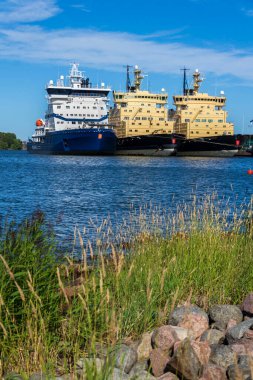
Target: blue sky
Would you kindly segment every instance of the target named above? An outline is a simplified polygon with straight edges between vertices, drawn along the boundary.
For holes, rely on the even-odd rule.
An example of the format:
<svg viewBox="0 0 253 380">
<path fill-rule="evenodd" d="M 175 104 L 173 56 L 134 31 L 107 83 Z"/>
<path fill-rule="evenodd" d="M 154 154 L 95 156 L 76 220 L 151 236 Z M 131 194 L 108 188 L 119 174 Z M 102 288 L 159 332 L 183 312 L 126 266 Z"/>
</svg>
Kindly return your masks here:
<svg viewBox="0 0 253 380">
<path fill-rule="evenodd" d="M 59 74 L 67 75 L 69 64 L 74 61 L 80 63 L 80 68 L 84 70 L 93 83 L 105 82 L 115 89 L 123 89 L 125 82 L 124 64 L 137 64 L 148 74 L 150 90 L 158 91 L 163 87 L 169 92 L 170 102 L 172 108 L 172 95 L 181 91 L 182 81 L 180 69 L 185 65 L 192 70 L 198 68 L 206 79 L 201 89 L 215 95 L 224 90 L 227 97 L 227 109 L 229 113 L 229 120 L 235 122 L 236 132 L 253 133 L 253 128 L 248 125 L 253 116 L 253 0 L 159 0 L 155 1 L 133 0 L 122 2 L 114 0 L 103 1 L 83 0 L 66 1 L 48 0 L 0 0 L 0 66 L 1 94 L 0 131 L 8 131 L 15 132 L 19 138 L 25 139 L 33 133 L 35 120 L 44 116 L 46 105 L 44 86 L 51 79 L 56 80 Z M 143 85 L 147 87 L 147 78 Z"/>
</svg>

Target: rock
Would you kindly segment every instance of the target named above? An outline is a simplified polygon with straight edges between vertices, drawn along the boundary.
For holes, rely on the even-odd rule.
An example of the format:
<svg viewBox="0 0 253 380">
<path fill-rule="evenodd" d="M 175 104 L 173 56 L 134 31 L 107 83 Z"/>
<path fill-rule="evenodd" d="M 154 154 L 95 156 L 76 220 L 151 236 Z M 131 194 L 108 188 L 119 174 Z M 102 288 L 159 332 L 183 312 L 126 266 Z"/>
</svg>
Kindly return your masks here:
<svg viewBox="0 0 253 380">
<path fill-rule="evenodd" d="M 153 380 L 157 379 L 148 372 L 143 370 L 141 371 L 140 371 L 134 375 L 129 375 L 129 378 L 132 380 Z"/>
<path fill-rule="evenodd" d="M 176 334 L 178 340 L 181 341 L 182 341 L 187 338 L 189 339 L 193 339 L 195 338 L 194 333 L 192 330 L 177 326 L 170 326 L 174 331 Z"/>
<path fill-rule="evenodd" d="M 169 352 L 173 347 L 175 343 L 178 339 L 176 333 L 170 326 L 166 325 L 160 327 L 153 332 L 151 339 L 152 346 L 155 348 L 160 348 L 161 350 Z"/>
<path fill-rule="evenodd" d="M 143 360 L 139 362 L 138 362 L 134 365 L 129 373 L 129 376 L 131 376 L 135 375 L 140 372 L 144 371 L 148 371 L 149 367 L 150 367 L 147 360 Z"/>
<path fill-rule="evenodd" d="M 130 380 L 130 376 L 126 374 L 123 370 L 116 368 L 114 368 L 111 373 L 107 378 L 107 380 Z"/>
<path fill-rule="evenodd" d="M 169 366 L 183 377 L 190 380 L 199 378 L 202 374 L 203 366 L 191 343 L 193 343 L 189 339 L 185 339 L 185 340 L 181 342 L 169 363 Z"/>
<path fill-rule="evenodd" d="M 96 371 L 100 373 L 104 366 L 104 360 L 103 360 L 99 358 L 80 358 L 77 362 L 76 364 L 79 369 L 83 369 L 85 373 L 85 369 L 96 369 Z"/>
<path fill-rule="evenodd" d="M 227 379 L 226 374 L 226 369 L 217 365 L 211 364 L 209 364 L 204 368 L 203 373 L 200 379 L 203 380 L 225 380 Z"/>
<path fill-rule="evenodd" d="M 242 311 L 247 314 L 251 316 L 253 316 L 253 292 L 252 292 L 248 294 L 244 300 L 242 304 Z"/>
<path fill-rule="evenodd" d="M 125 373 L 129 373 L 131 369 L 137 361 L 137 355 L 136 351 L 124 344 L 123 344 L 119 346 L 114 350 L 114 351 L 110 353 L 110 357 L 112 360 L 116 368 L 123 369 Z"/>
<path fill-rule="evenodd" d="M 211 349 L 208 342 L 199 342 L 193 341 L 192 340 L 191 345 L 195 352 L 200 362 L 203 366 L 207 364 L 208 363 L 211 352 Z"/>
<path fill-rule="evenodd" d="M 238 355 L 247 355 L 253 358 L 253 340 L 245 339 L 247 338 L 243 338 L 230 345 L 230 346 L 234 353 L 235 353 Z"/>
<path fill-rule="evenodd" d="M 211 348 L 211 352 L 210 357 L 209 359 L 210 363 L 215 364 L 226 369 L 229 365 L 234 364 L 235 360 L 235 356 L 236 356 L 231 347 L 223 345 L 212 345 Z"/>
<path fill-rule="evenodd" d="M 197 338 L 206 330 L 208 329 L 209 325 L 209 321 L 208 316 L 203 310 L 198 307 L 193 305 L 187 306 L 182 306 L 175 309 L 171 314 L 169 318 L 169 324 L 172 325 L 182 327 L 193 331 L 194 337 Z"/>
<path fill-rule="evenodd" d="M 164 373 L 168 367 L 168 362 L 169 364 L 170 359 L 169 355 L 164 351 L 159 348 L 153 349 L 150 355 L 150 365 L 152 369 L 152 372 L 155 377 L 158 377 L 164 374 Z"/>
<path fill-rule="evenodd" d="M 227 330 L 236 326 L 238 323 L 236 320 L 232 319 L 228 321 L 226 328 Z"/>
<path fill-rule="evenodd" d="M 229 380 L 252 380 L 252 378 L 253 378 L 251 369 L 247 366 L 248 367 L 238 364 L 233 364 L 228 367 L 227 373 Z"/>
<path fill-rule="evenodd" d="M 40 372 L 32 374 L 29 378 L 29 380 L 48 380 L 48 376 Z"/>
<path fill-rule="evenodd" d="M 243 316 L 241 311 L 239 307 L 234 305 L 215 305 L 209 309 L 209 313 L 210 319 L 214 322 L 219 323 L 225 329 L 229 321 L 232 319 L 239 323 L 243 320 Z"/>
<path fill-rule="evenodd" d="M 167 372 L 167 373 L 156 379 L 159 380 L 179 380 L 177 376 L 171 372 Z"/>
<path fill-rule="evenodd" d="M 222 332 L 218 330 L 214 329 L 210 329 L 206 331 L 201 335 L 200 340 L 201 341 L 203 342 L 206 341 L 211 345 L 214 344 L 221 344 L 223 343 L 225 338 L 225 334 Z"/>
<path fill-rule="evenodd" d="M 142 336 L 140 341 L 136 348 L 137 355 L 138 357 L 138 361 L 145 359 L 148 359 L 150 354 L 152 350 L 151 341 L 151 333 L 144 333 Z"/>
<path fill-rule="evenodd" d="M 239 355 L 238 358 L 238 364 L 244 365 L 244 366 L 248 365 L 249 366 L 253 364 L 253 362 L 252 358 L 247 355 Z"/>
<path fill-rule="evenodd" d="M 249 319 L 240 323 L 234 327 L 226 331 L 226 337 L 229 344 L 231 344 L 237 340 L 242 338 L 248 329 L 250 329 L 253 325 L 253 318 Z"/>
<path fill-rule="evenodd" d="M 24 380 L 24 377 L 19 374 L 15 372 L 10 372 L 12 373 L 6 373 L 8 374 L 4 375 L 3 380 Z"/>
<path fill-rule="evenodd" d="M 247 339 L 253 339 L 253 330 L 248 330 L 244 333 L 243 337 Z"/>
</svg>

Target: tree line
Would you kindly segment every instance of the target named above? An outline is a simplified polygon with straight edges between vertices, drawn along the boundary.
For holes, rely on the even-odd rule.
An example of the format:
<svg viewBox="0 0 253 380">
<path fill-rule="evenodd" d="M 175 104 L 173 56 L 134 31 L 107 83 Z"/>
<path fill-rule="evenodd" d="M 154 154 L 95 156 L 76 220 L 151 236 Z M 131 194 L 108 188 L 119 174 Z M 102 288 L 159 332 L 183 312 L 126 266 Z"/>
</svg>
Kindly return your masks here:
<svg viewBox="0 0 253 380">
<path fill-rule="evenodd" d="M 22 142 L 19 138 L 18 140 L 16 136 L 14 133 L 8 133 L 0 132 L 0 149 L 5 150 L 11 149 L 16 150 L 21 150 L 22 148 Z"/>
</svg>

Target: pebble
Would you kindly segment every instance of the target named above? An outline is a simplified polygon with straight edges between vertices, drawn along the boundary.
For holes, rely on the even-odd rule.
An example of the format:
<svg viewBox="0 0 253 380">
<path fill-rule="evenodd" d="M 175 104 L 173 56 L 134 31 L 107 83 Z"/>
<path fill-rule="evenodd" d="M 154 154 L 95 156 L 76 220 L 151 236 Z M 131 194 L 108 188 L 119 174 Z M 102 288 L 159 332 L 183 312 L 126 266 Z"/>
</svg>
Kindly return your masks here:
<svg viewBox="0 0 253 380">
<path fill-rule="evenodd" d="M 211 352 L 209 360 L 211 364 L 212 363 L 222 367 L 227 368 L 229 365 L 234 364 L 235 359 L 235 355 L 231 347 L 223 345 L 212 345 L 211 348 Z"/>
<path fill-rule="evenodd" d="M 229 344 L 231 344 L 237 340 L 242 338 L 248 329 L 250 329 L 253 325 L 253 318 L 249 319 L 240 323 L 234 327 L 230 328 L 226 333 L 226 337 Z"/>
</svg>

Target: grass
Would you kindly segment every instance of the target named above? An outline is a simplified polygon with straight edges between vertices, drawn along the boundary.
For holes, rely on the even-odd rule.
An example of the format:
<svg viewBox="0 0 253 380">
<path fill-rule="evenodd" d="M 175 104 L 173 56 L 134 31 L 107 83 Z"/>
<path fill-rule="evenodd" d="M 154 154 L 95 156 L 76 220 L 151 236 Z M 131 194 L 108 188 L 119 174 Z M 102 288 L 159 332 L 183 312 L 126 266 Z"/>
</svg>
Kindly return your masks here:
<svg viewBox="0 0 253 380">
<path fill-rule="evenodd" d="M 167 321 L 169 313 L 176 305 L 188 300 L 206 309 L 211 305 L 217 303 L 239 304 L 248 292 L 253 291 L 253 231 L 251 221 L 251 205 L 245 210 L 238 213 L 227 208 L 222 212 L 212 199 L 206 199 L 201 205 L 183 206 L 173 215 L 156 211 L 141 210 L 133 224 L 139 227 L 138 233 L 130 238 L 131 228 L 125 222 L 121 239 L 119 229 L 117 235 L 117 245 L 113 246 L 108 240 L 106 245 L 101 244 L 101 238 L 95 248 L 83 242 L 82 233 L 77 233 L 83 258 L 78 262 L 71 257 L 58 257 L 52 233 L 46 224 L 42 214 L 38 213 L 19 225 L 5 223 L 1 231 L 0 240 L 0 378 L 5 372 L 15 371 L 27 375 L 40 370 L 53 374 L 57 367 L 59 371 L 74 372 L 78 358 L 95 354 L 99 344 L 111 347 L 123 339 L 136 339 L 144 332 L 149 331 Z M 98 375 L 89 369 L 88 379 L 98 379 Z"/>
</svg>

